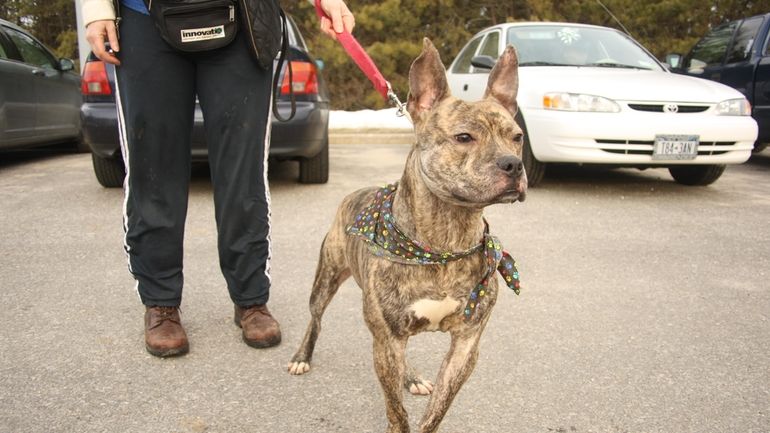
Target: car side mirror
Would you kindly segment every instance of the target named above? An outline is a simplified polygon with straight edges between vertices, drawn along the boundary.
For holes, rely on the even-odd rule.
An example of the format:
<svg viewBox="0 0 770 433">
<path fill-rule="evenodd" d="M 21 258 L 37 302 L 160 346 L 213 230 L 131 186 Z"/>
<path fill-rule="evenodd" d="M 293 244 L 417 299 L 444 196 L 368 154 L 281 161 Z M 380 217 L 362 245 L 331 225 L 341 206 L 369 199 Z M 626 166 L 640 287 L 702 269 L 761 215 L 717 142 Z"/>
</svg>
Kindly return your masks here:
<svg viewBox="0 0 770 433">
<path fill-rule="evenodd" d="M 471 66 L 482 69 L 487 69 L 491 70 L 495 65 L 496 61 L 493 57 L 486 55 L 481 55 L 475 56 L 471 59 Z"/>
<path fill-rule="evenodd" d="M 69 59 L 63 58 L 59 60 L 59 70 L 63 72 L 71 71 L 75 69 L 75 65 L 73 61 Z"/>
<path fill-rule="evenodd" d="M 316 59 L 315 62 L 318 71 L 323 71 L 325 64 L 323 60 L 321 59 Z"/>
<path fill-rule="evenodd" d="M 677 69 L 681 68 L 682 55 L 676 53 L 672 53 L 665 56 L 665 63 L 669 65 L 671 69 Z"/>
</svg>

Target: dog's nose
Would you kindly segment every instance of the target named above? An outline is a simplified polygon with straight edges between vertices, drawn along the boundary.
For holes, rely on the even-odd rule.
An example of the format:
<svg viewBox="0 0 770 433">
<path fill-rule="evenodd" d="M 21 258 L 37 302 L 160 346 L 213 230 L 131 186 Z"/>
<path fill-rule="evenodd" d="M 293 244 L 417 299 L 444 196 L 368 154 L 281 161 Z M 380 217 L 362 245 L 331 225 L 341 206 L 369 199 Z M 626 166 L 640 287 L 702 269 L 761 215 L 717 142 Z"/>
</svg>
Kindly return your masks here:
<svg viewBox="0 0 770 433">
<path fill-rule="evenodd" d="M 518 157 L 511 155 L 502 157 L 497 160 L 497 166 L 507 174 L 511 177 L 516 177 L 521 176 L 524 170 L 524 166 L 522 161 Z"/>
</svg>

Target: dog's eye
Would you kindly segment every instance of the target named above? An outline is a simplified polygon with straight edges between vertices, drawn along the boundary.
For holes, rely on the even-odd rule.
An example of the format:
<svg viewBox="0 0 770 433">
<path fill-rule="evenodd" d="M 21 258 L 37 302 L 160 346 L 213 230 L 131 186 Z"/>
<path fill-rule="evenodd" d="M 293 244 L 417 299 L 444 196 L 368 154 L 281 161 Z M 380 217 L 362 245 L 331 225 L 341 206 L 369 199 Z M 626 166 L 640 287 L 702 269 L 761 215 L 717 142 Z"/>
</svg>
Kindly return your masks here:
<svg viewBox="0 0 770 433">
<path fill-rule="evenodd" d="M 514 135 L 513 141 L 516 143 L 521 143 L 523 140 L 523 134 L 521 133 Z"/>
<path fill-rule="evenodd" d="M 465 144 L 471 142 L 475 139 L 469 134 L 465 133 L 460 133 L 462 134 L 458 134 L 454 137 L 457 142 Z"/>
</svg>

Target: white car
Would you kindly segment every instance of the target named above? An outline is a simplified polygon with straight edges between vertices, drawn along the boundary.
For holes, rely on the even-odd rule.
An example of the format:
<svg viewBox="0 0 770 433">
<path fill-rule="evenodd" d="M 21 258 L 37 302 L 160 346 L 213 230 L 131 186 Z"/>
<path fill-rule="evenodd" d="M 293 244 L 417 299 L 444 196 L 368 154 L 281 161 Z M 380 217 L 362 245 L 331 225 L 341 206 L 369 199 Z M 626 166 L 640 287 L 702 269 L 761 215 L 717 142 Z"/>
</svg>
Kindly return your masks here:
<svg viewBox="0 0 770 433">
<path fill-rule="evenodd" d="M 566 23 L 540 23 L 508 23 L 487 28 L 474 36 L 453 62 L 447 73 L 449 85 L 454 96 L 471 101 L 483 98 L 489 72 L 506 45 L 511 44 L 517 49 L 519 60 L 518 122 L 525 132 L 524 162 L 531 186 L 541 181 L 548 163 L 598 164 L 641 168 L 666 167 L 677 182 L 689 185 L 706 185 L 718 180 L 727 165 L 745 162 L 750 156 L 757 134 L 757 124 L 750 116 L 751 106 L 739 91 L 715 82 L 671 73 L 643 47 L 626 34 L 606 27 Z"/>
</svg>

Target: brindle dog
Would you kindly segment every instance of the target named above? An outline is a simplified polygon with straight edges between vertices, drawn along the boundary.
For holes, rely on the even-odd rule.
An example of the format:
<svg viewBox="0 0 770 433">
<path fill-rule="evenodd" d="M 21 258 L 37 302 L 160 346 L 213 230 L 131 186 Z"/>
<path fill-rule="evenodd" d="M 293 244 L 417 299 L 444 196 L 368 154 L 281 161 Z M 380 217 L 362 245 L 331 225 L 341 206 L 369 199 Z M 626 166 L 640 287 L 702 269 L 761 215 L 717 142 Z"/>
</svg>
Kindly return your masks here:
<svg viewBox="0 0 770 433">
<path fill-rule="evenodd" d="M 341 283 L 352 275 L 363 291 L 363 314 L 373 337 L 374 366 L 384 393 L 390 432 L 410 432 L 408 416 L 404 408 L 402 385 L 415 394 L 432 394 L 420 424 L 420 432 L 435 432 L 458 391 L 471 373 L 478 357 L 478 344 L 497 296 L 497 277 L 492 277 L 484 299 L 468 319 L 463 312 L 471 290 L 478 284 L 486 269 L 484 254 L 480 251 L 463 259 L 446 263 L 420 266 L 394 262 L 372 255 L 362 237 L 346 233 L 358 213 L 371 203 L 378 188 L 366 188 L 353 193 L 345 198 L 323 243 L 310 300 L 311 319 L 303 341 L 287 367 L 291 374 L 300 375 L 309 371 L 311 358 L 321 326 L 322 315 Z M 409 74 L 410 91 L 407 107 L 413 120 L 417 140 L 409 155 L 392 203 L 392 213 L 401 231 L 435 251 L 463 251 L 479 244 L 484 236 L 483 210 L 487 205 L 525 200 L 527 179 L 522 162 L 522 130 L 514 121 L 518 83 L 518 60 L 513 46 L 506 49 L 491 72 L 484 100 L 472 103 L 461 101 L 450 95 L 443 65 L 433 44 L 425 38 L 422 53 L 412 64 Z M 437 330 L 451 333 L 451 345 L 438 374 L 435 385 L 421 378 L 406 364 L 405 353 L 408 338 L 420 332 Z"/>
</svg>

